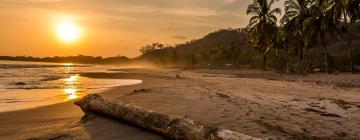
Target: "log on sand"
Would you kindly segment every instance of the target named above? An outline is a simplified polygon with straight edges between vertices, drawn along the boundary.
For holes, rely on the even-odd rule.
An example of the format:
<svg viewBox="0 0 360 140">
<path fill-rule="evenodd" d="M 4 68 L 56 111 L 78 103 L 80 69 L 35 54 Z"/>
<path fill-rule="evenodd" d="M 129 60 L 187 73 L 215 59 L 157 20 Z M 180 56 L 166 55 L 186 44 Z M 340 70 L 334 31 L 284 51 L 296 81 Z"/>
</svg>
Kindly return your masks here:
<svg viewBox="0 0 360 140">
<path fill-rule="evenodd" d="M 259 140 L 256 138 L 228 130 L 215 127 L 204 126 L 193 121 L 182 117 L 162 114 L 126 104 L 118 102 L 113 102 L 105 100 L 99 95 L 95 94 L 90 94 L 75 102 L 76 106 L 77 105 L 86 113 L 92 112 L 131 123 L 149 130 L 157 132 L 165 136 L 170 139 L 200 140 Z"/>
</svg>

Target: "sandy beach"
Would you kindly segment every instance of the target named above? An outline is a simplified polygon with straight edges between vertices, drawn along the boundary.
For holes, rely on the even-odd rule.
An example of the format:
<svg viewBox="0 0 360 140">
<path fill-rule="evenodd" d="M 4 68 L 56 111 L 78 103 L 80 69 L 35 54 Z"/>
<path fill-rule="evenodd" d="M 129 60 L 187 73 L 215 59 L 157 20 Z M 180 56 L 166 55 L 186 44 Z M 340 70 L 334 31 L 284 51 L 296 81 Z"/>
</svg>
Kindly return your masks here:
<svg viewBox="0 0 360 140">
<path fill-rule="evenodd" d="M 4 0 L 0 1 L 0 140 L 165 140 L 169 139 L 182 140 L 360 140 L 360 0 L 173 0 Z"/>
<path fill-rule="evenodd" d="M 101 93 L 104 98 L 129 104 L 162 113 L 182 116 L 199 122 L 205 125 L 216 126 L 259 138 L 290 139 L 358 139 L 360 135 L 360 76 L 348 74 L 330 75 L 311 75 L 307 77 L 296 75 L 281 75 L 274 72 L 266 72 L 254 70 L 169 70 L 147 69 L 120 69 L 128 73 L 105 73 L 101 72 L 93 73 L 82 73 L 81 76 L 92 78 L 135 79 L 144 80 L 141 84 L 117 87 Z M 58 104 L 26 110 L 0 113 L 0 139 L 145 139 L 165 139 L 161 136 L 133 125 L 92 114 L 85 116 L 83 112 L 71 102 L 67 102 Z"/>
</svg>

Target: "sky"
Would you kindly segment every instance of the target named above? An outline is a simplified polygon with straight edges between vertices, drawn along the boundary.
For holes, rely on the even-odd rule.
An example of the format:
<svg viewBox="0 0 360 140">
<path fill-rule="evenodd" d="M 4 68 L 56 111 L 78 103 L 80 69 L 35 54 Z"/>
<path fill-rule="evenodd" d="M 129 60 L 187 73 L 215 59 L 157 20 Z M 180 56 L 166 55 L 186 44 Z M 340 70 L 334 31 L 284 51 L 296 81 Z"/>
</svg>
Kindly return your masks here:
<svg viewBox="0 0 360 140">
<path fill-rule="evenodd" d="M 246 8 L 253 0 L 0 0 L 0 55 L 6 55 L 35 56 L 39 57 L 52 56 L 86 55 L 99 56 L 116 56 L 120 55 L 124 56 L 133 57 L 139 55 L 139 47 L 156 42 L 172 45 L 182 43 L 196 38 L 200 38 L 210 32 L 226 28 L 236 28 L 245 27 L 248 23 L 250 16 L 246 15 Z M 63 21 L 71 21 L 81 32 L 77 39 L 70 43 L 60 39 L 57 31 L 59 27 L 57 26 Z M 283 3 L 278 2 L 277 7 Z"/>
</svg>

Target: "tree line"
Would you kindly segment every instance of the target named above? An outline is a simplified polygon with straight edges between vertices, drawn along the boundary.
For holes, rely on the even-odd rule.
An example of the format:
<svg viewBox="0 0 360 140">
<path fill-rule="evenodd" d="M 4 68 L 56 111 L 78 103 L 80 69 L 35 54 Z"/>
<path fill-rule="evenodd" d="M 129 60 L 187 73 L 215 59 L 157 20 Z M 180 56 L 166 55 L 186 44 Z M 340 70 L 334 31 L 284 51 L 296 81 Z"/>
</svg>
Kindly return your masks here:
<svg viewBox="0 0 360 140">
<path fill-rule="evenodd" d="M 202 38 L 191 40 L 181 44 L 169 45 L 158 43 L 153 43 L 140 48 L 141 55 L 132 59 L 120 56 L 107 58 L 87 56 L 51 57 L 41 58 L 21 56 L 17 57 L 3 56 L 0 59 L 5 60 L 32 61 L 59 62 L 88 63 L 95 64 L 125 64 L 129 62 L 133 63 L 147 61 L 164 67 L 207 68 L 234 68 L 245 67 L 254 68 L 273 69 L 279 72 L 283 72 L 307 74 L 315 70 L 319 70 L 328 73 L 339 71 L 350 71 L 355 72 L 360 69 L 360 4 L 359 0 L 285 0 L 284 4 L 285 12 L 278 8 L 274 8 L 274 4 L 279 0 L 254 0 L 247 8 L 246 13 L 251 16 L 249 23 L 245 28 L 233 29 L 231 28 L 223 29 L 210 33 Z"/>
<path fill-rule="evenodd" d="M 278 0 L 255 0 L 248 6 L 246 13 L 251 16 L 249 23 L 246 28 L 240 29 L 224 29 L 208 34 L 204 38 L 192 40 L 183 44 L 178 44 L 173 46 L 156 43 L 145 46 L 140 49 L 142 54 L 138 59 L 149 60 L 163 66 L 183 66 L 193 68 L 214 68 L 218 67 L 225 68 L 228 66 L 235 67 L 244 67 L 244 66 L 268 68 L 274 69 L 280 72 L 295 72 L 305 74 L 318 70 L 328 73 L 336 71 L 351 71 L 355 73 L 356 69 L 359 70 L 360 60 L 360 50 L 359 46 L 360 34 L 360 26 L 359 22 L 360 16 L 360 0 L 286 0 L 284 3 L 285 10 L 283 16 L 281 8 L 273 8 L 274 3 L 278 2 Z M 357 41 L 355 45 L 353 40 Z"/>
<path fill-rule="evenodd" d="M 353 34 L 352 27 L 360 20 L 360 0 L 286 0 L 284 4 L 285 8 L 285 13 L 280 20 L 280 26 L 276 23 L 278 22 L 277 15 L 281 15 L 281 8 L 273 8 L 274 3 L 279 0 L 253 0 L 253 3 L 248 6 L 246 13 L 252 16 L 247 27 L 247 33 L 251 46 L 263 54 L 263 68 L 266 69 L 266 56 L 272 53 L 277 57 L 281 57 L 283 55 L 290 55 L 292 61 L 294 56 L 299 56 L 302 67 L 302 72 L 306 74 L 311 70 L 309 55 L 309 49 L 319 46 L 322 48 L 321 52 L 316 52 L 323 54 L 324 60 L 324 70 L 326 73 L 330 73 L 329 61 L 330 57 L 328 51 L 328 43 L 329 38 L 336 40 L 346 39 L 347 43 L 349 64 L 348 64 L 352 72 L 355 72 L 354 61 L 354 51 L 352 45 Z"/>
<path fill-rule="evenodd" d="M 182 44 L 177 44 L 173 46 L 169 45 L 165 45 L 160 43 L 155 43 L 144 46 L 139 51 L 143 54 L 136 59 L 142 61 L 149 61 L 161 66 L 168 67 L 174 67 L 197 68 L 222 68 L 227 67 L 231 68 L 239 66 L 250 65 L 256 65 L 257 61 L 256 60 L 258 56 L 252 49 L 248 43 L 246 37 L 244 33 L 244 29 L 232 29 L 223 29 L 210 33 L 204 37 L 199 39 L 194 39 L 190 41 L 186 42 Z"/>
</svg>

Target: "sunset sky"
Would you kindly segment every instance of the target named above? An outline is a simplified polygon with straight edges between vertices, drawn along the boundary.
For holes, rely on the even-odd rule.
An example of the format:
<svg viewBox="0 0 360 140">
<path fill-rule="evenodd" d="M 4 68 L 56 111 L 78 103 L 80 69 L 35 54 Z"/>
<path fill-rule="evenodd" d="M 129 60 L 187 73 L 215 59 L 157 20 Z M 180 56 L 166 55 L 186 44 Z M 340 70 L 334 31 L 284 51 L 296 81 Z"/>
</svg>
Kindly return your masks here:
<svg viewBox="0 0 360 140">
<path fill-rule="evenodd" d="M 252 2 L 251 0 L 0 0 L 0 55 L 27 55 L 44 57 L 45 56 L 62 56 L 84 54 L 82 55 L 105 56 L 112 56 L 121 55 L 132 57 L 139 55 L 138 51 L 141 46 L 154 42 L 158 42 L 172 45 L 177 43 L 181 43 L 194 38 L 200 38 L 208 33 L 218 29 L 231 27 L 236 28 L 243 27 L 247 25 L 249 18 L 245 12 L 248 4 Z M 64 41 L 57 31 L 63 25 L 62 22 L 70 22 L 75 26 L 65 26 L 80 35 L 70 42 Z M 283 4 L 279 2 L 277 5 Z"/>
</svg>

